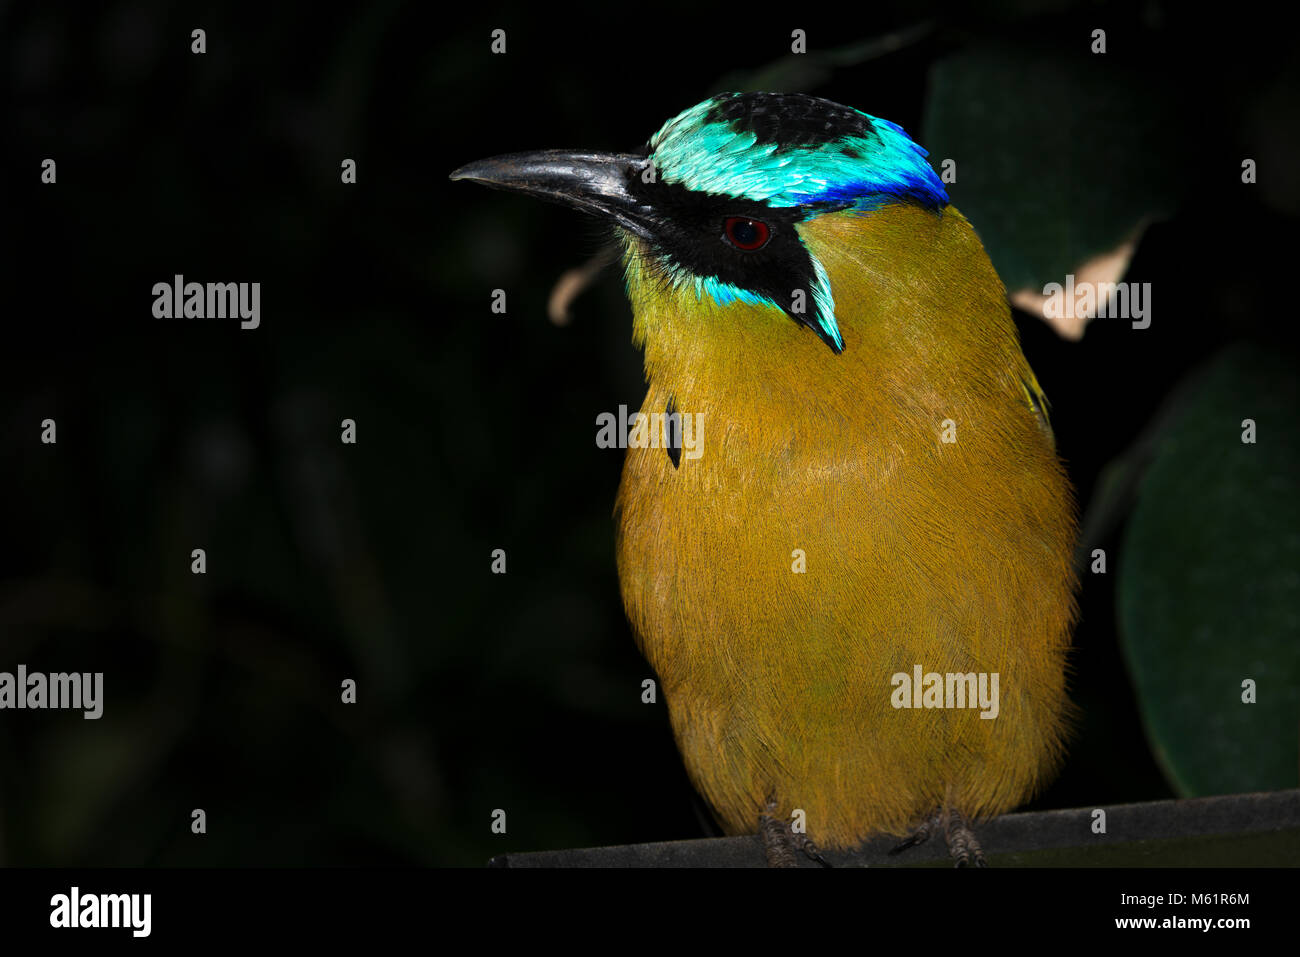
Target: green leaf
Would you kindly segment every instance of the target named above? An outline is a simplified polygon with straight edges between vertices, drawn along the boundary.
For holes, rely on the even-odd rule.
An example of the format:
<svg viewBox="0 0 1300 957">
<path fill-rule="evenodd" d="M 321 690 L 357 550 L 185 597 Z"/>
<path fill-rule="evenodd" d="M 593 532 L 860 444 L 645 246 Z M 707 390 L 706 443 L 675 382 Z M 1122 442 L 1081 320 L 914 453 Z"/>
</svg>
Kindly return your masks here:
<svg viewBox="0 0 1300 957">
<path fill-rule="evenodd" d="M 1184 796 L 1296 787 L 1300 746 L 1300 430 L 1300 394 L 1294 374 L 1295 358 L 1240 344 L 1222 352 L 1200 376 L 1178 420 L 1159 437 L 1122 544 L 1118 596 L 1121 639 L 1150 743 L 1173 787 Z M 1255 682 L 1256 704 L 1243 703 L 1243 681 Z M 1255 422 L 1255 443 L 1243 442 L 1244 419 Z"/>
<path fill-rule="evenodd" d="M 1109 54 L 1091 55 L 1085 36 L 1069 51 L 1000 46 L 964 51 L 939 61 L 933 69 L 921 143 L 930 151 L 930 162 L 942 175 L 945 159 L 955 162 L 955 181 L 948 186 L 951 201 L 973 223 L 1008 290 L 1040 290 L 1097 256 L 1114 250 L 1136 234 L 1141 224 L 1172 210 L 1181 192 L 1180 172 L 1186 165 L 1174 92 L 1156 75 L 1145 75 L 1114 63 Z"/>
</svg>

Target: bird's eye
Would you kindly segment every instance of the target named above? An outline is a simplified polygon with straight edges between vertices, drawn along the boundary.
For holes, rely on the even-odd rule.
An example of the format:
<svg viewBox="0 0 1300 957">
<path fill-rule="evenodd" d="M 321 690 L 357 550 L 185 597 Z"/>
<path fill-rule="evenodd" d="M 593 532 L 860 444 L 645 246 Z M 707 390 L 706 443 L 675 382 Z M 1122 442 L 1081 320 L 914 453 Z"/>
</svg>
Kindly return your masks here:
<svg viewBox="0 0 1300 957">
<path fill-rule="evenodd" d="M 728 242 L 737 248 L 746 251 L 753 251 L 762 247 L 768 242 L 771 232 L 770 227 L 762 221 L 740 217 L 728 217 L 724 225 L 724 234 Z"/>
</svg>

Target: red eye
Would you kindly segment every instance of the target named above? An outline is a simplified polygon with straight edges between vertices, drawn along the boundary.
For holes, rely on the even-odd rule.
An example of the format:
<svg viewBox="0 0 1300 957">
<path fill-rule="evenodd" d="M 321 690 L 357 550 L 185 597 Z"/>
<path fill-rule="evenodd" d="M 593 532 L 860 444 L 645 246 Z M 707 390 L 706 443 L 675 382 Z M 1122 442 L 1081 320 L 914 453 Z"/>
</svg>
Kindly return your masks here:
<svg viewBox="0 0 1300 957">
<path fill-rule="evenodd" d="M 724 226 L 724 232 L 728 241 L 737 248 L 746 251 L 753 251 L 759 249 L 767 243 L 770 237 L 770 227 L 762 221 L 739 217 L 731 217 L 726 219 Z"/>
</svg>

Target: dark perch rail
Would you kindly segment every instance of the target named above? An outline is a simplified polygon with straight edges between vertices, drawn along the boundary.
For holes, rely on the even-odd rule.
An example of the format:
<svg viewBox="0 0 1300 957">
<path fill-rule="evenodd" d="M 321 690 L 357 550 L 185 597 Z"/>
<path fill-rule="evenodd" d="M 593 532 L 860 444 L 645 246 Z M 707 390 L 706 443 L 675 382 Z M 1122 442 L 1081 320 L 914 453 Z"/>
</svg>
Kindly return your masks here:
<svg viewBox="0 0 1300 957">
<path fill-rule="evenodd" d="M 1094 807 L 1006 815 L 978 825 L 976 830 L 991 866 L 1161 866 L 1296 866 L 1300 861 L 1300 790 L 1153 802 L 1105 807 L 1107 834 L 1092 833 Z M 765 867 L 761 845 L 756 837 L 736 837 L 497 855 L 488 864 L 495 867 Z M 855 852 L 825 855 L 836 866 L 906 867 L 951 865 L 943 841 L 937 838 L 891 858 L 887 852 L 899 842 L 893 838 L 877 838 Z M 800 867 L 819 866 L 800 855 Z"/>
</svg>

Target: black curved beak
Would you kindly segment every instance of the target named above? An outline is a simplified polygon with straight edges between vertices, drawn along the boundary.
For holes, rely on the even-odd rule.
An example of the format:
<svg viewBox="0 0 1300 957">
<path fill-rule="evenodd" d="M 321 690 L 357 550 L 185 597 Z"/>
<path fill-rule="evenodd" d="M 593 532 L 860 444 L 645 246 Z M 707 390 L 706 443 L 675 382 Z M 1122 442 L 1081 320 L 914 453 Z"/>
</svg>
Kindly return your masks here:
<svg viewBox="0 0 1300 957">
<path fill-rule="evenodd" d="M 657 220 L 651 207 L 637 200 L 633 191 L 651 164 L 645 155 L 617 154 L 548 150 L 499 156 L 466 164 L 450 174 L 450 179 L 475 181 L 491 187 L 530 195 L 615 221 L 624 228 L 643 238 L 651 238 Z"/>
</svg>

